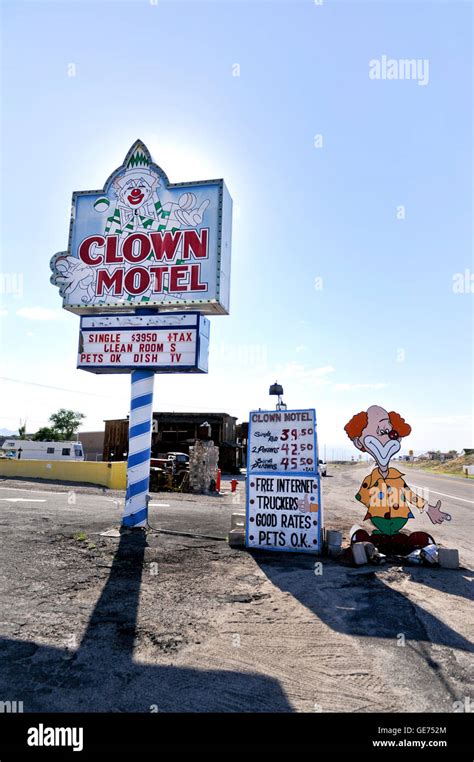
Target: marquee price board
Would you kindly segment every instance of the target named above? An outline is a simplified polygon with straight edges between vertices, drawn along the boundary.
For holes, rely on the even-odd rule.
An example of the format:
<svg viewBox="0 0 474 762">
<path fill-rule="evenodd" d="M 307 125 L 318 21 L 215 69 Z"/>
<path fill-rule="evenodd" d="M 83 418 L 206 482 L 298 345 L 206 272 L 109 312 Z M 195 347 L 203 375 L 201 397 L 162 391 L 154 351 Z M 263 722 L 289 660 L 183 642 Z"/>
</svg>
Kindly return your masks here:
<svg viewBox="0 0 474 762">
<path fill-rule="evenodd" d="M 316 434 L 316 420 L 314 408 L 306 410 L 268 411 L 251 411 L 250 416 L 248 442 L 248 473 L 269 472 L 317 473 L 318 469 Z"/>
<path fill-rule="evenodd" d="M 134 369 L 144 368 L 158 372 L 208 372 L 209 320 L 195 312 L 153 315 L 126 315 L 82 317 L 81 321 L 77 364 L 77 368 L 97 373 L 124 373 Z"/>
</svg>

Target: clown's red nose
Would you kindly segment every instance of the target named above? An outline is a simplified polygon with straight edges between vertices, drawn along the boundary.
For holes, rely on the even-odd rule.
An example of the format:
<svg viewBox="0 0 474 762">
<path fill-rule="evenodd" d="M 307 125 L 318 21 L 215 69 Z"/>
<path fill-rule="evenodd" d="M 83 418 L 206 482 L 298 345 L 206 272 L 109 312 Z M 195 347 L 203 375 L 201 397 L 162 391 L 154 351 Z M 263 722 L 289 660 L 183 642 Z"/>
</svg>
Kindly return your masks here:
<svg viewBox="0 0 474 762">
<path fill-rule="evenodd" d="M 392 440 L 398 439 L 399 437 L 399 433 L 393 430 L 389 432 L 389 438 Z"/>
<path fill-rule="evenodd" d="M 131 191 L 131 195 L 136 197 L 137 196 L 141 195 L 141 192 L 139 188 L 136 188 Z"/>
</svg>

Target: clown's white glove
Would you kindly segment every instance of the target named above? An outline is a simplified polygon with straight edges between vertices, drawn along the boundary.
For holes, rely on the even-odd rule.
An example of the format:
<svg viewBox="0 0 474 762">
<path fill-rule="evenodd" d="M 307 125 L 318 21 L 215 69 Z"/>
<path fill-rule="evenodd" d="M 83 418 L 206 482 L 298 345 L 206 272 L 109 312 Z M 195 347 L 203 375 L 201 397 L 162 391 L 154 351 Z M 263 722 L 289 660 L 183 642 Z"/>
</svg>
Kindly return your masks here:
<svg viewBox="0 0 474 762">
<path fill-rule="evenodd" d="M 209 205 L 210 201 L 208 200 L 203 201 L 199 207 L 189 208 L 197 202 L 195 194 L 189 193 L 184 193 L 179 200 L 179 208 L 174 210 L 174 214 L 177 220 L 185 227 L 196 227 L 202 223 L 203 217 L 206 210 Z"/>
<path fill-rule="evenodd" d="M 58 286 L 61 296 L 68 295 L 77 290 L 77 297 L 84 304 L 90 302 L 93 296 L 91 286 L 94 281 L 94 274 L 90 267 L 79 260 L 78 258 L 70 256 L 58 257 L 55 263 L 53 276 L 51 280 L 54 285 Z"/>
</svg>

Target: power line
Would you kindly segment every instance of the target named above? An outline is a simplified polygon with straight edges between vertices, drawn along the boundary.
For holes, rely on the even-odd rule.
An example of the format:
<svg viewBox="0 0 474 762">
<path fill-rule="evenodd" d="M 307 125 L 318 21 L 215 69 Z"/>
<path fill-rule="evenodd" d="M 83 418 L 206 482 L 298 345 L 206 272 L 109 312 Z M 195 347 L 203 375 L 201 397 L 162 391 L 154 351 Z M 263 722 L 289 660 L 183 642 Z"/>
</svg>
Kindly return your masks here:
<svg viewBox="0 0 474 762">
<path fill-rule="evenodd" d="M 88 392 L 71 389 L 49 385 L 13 378 L 0 376 L 0 380 L 15 383 L 37 387 L 67 392 L 82 395 L 110 399 L 122 399 L 117 396 L 115 398 L 111 395 L 104 395 Z M 213 412 L 213 409 L 209 407 L 198 407 L 192 403 L 183 402 L 185 403 L 178 405 L 172 405 L 173 408 L 184 410 L 186 412 L 193 410 L 200 412 Z M 227 408 L 227 410 L 235 412 L 240 412 L 240 408 Z M 215 412 L 222 412 L 221 408 L 214 408 Z"/>
<path fill-rule="evenodd" d="M 50 389 L 73 393 L 76 394 L 91 396 L 110 399 L 110 395 L 103 395 L 99 394 L 60 387 L 53 386 L 44 384 L 6 377 L 0 377 L 0 380 L 15 383 Z"/>
</svg>

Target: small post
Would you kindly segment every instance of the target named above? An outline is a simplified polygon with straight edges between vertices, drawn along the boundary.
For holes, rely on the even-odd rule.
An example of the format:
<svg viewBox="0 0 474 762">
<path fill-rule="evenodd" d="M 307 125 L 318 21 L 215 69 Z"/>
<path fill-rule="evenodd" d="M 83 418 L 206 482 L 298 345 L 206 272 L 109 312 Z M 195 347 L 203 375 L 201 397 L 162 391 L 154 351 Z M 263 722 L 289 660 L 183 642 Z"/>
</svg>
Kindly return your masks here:
<svg viewBox="0 0 474 762">
<path fill-rule="evenodd" d="M 152 431 L 154 371 L 144 370 L 137 370 L 131 372 L 131 401 L 129 423 L 129 446 L 127 468 L 127 484 L 124 514 L 122 520 L 122 526 L 131 527 L 141 527 L 146 526 L 148 518 L 148 497 L 150 473 L 151 443 Z"/>
</svg>

